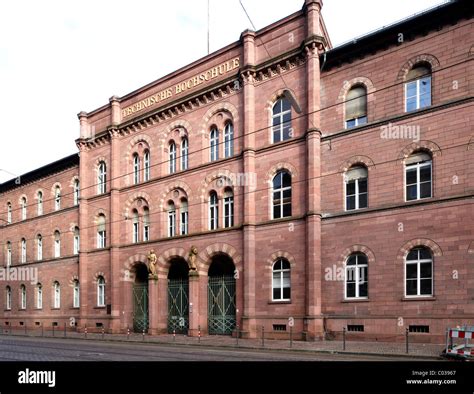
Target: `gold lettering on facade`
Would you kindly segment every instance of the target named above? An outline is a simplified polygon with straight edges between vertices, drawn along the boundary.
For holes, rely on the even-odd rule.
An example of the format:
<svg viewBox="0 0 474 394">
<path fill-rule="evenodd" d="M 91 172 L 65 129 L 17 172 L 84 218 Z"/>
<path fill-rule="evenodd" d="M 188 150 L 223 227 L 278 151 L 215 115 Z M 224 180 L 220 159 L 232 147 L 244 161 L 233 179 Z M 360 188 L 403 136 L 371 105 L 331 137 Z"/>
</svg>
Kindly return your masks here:
<svg viewBox="0 0 474 394">
<path fill-rule="evenodd" d="M 172 97 L 174 95 L 178 95 L 196 87 L 205 82 L 209 81 L 232 71 L 238 68 L 240 64 L 240 59 L 237 57 L 216 66 L 177 84 L 172 87 L 163 90 L 139 101 L 123 109 L 122 110 L 122 119 L 142 111 Z"/>
</svg>

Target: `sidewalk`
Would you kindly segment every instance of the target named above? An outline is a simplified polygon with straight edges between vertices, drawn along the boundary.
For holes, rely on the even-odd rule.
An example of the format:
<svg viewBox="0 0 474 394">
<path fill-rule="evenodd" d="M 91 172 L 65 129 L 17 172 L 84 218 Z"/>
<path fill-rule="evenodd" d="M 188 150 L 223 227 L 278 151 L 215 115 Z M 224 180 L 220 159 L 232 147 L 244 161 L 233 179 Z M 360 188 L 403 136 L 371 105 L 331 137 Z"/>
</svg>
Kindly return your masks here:
<svg viewBox="0 0 474 394">
<path fill-rule="evenodd" d="M 143 342 L 148 343 L 190 346 L 224 347 L 255 349 L 305 351 L 331 353 L 366 354 L 392 356 L 412 358 L 438 358 L 445 347 L 440 344 L 431 344 L 409 343 L 409 352 L 406 354 L 406 344 L 398 342 L 377 342 L 355 341 L 346 341 L 345 351 L 343 348 L 343 342 L 339 340 L 331 340 L 311 342 L 299 341 L 292 341 L 290 348 L 290 340 L 275 340 L 265 339 L 262 344 L 262 339 L 239 339 L 226 336 L 204 336 L 200 338 L 181 335 L 167 335 L 153 336 L 131 333 L 129 336 L 122 334 L 81 333 L 58 330 L 54 334 L 54 338 L 64 338 L 90 340 Z M 0 338 L 10 335 L 17 336 L 53 338 L 53 331 L 43 331 L 37 329 L 25 332 L 21 330 L 15 330 L 11 333 L 3 328 Z"/>
</svg>

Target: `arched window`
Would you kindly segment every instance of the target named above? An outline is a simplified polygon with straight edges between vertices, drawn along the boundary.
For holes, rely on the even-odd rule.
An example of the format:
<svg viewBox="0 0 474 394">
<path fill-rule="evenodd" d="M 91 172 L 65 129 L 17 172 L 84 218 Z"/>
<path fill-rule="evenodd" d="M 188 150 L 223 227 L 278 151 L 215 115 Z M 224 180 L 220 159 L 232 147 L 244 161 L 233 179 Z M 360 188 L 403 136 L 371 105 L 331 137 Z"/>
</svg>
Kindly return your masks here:
<svg viewBox="0 0 474 394">
<path fill-rule="evenodd" d="M 209 199 L 209 228 L 210 230 L 214 230 L 218 228 L 219 227 L 218 220 L 218 197 L 216 192 L 212 191 L 210 194 Z"/>
<path fill-rule="evenodd" d="M 149 209 L 148 207 L 144 207 L 143 212 L 143 241 L 149 241 L 150 239 L 150 218 Z"/>
<path fill-rule="evenodd" d="M 351 88 L 348 92 L 346 96 L 345 109 L 345 124 L 346 128 L 350 128 L 367 123 L 367 91 L 364 85 L 356 85 Z"/>
<path fill-rule="evenodd" d="M 73 307 L 75 308 L 79 308 L 80 306 L 80 285 L 79 280 L 75 279 L 73 282 Z"/>
<path fill-rule="evenodd" d="M 210 132 L 210 161 L 215 161 L 219 159 L 219 133 L 217 127 L 213 126 Z"/>
<path fill-rule="evenodd" d="M 132 241 L 133 243 L 137 243 L 139 240 L 139 217 L 138 212 L 135 208 L 132 213 L 133 217 L 132 218 Z"/>
<path fill-rule="evenodd" d="M 26 303 L 27 299 L 26 298 L 26 287 L 23 283 L 20 287 L 20 308 L 22 309 L 26 309 Z"/>
<path fill-rule="evenodd" d="M 26 220 L 27 216 L 27 201 L 25 197 L 22 197 L 21 200 L 20 204 L 21 212 L 21 218 L 22 220 Z"/>
<path fill-rule="evenodd" d="M 97 306 L 101 307 L 105 306 L 105 281 L 103 277 L 101 276 L 99 276 L 97 282 Z"/>
<path fill-rule="evenodd" d="M 6 308 L 7 310 L 11 310 L 12 306 L 12 293 L 11 288 L 10 286 L 6 286 Z"/>
<path fill-rule="evenodd" d="M 185 170 L 188 169 L 188 139 L 185 137 L 183 137 L 181 143 L 181 170 Z"/>
<path fill-rule="evenodd" d="M 346 210 L 354 210 L 363 208 L 367 208 L 368 204 L 368 172 L 366 168 L 362 166 L 356 166 L 349 169 L 346 173 L 344 178 L 345 182 L 345 193 L 346 199 L 345 198 L 346 207 L 345 205 Z"/>
<path fill-rule="evenodd" d="M 61 253 L 61 247 L 60 232 L 56 230 L 54 233 L 54 257 L 56 258 L 60 257 Z"/>
<path fill-rule="evenodd" d="M 76 227 L 74 227 L 74 231 L 73 248 L 73 254 L 75 255 L 79 254 L 80 246 L 80 236 L 79 229 L 76 225 Z"/>
<path fill-rule="evenodd" d="M 150 180 L 150 153 L 147 149 L 144 153 L 144 180 L 145 182 Z"/>
<path fill-rule="evenodd" d="M 415 200 L 432 197 L 432 158 L 427 152 L 417 152 L 408 157 L 405 162 L 405 174 L 406 196 L 406 201 Z"/>
<path fill-rule="evenodd" d="M 291 105 L 289 100 L 285 97 L 282 97 L 274 103 L 272 111 L 272 142 L 275 143 L 286 140 L 290 139 L 292 135 L 291 128 Z"/>
<path fill-rule="evenodd" d="M 105 248 L 106 246 L 106 220 L 105 215 L 101 214 L 99 214 L 97 220 L 97 248 Z"/>
<path fill-rule="evenodd" d="M 227 188 L 224 193 L 224 228 L 233 227 L 234 223 L 234 198 L 232 189 L 228 188 Z"/>
<path fill-rule="evenodd" d="M 406 79 L 407 81 L 404 86 L 405 88 L 405 112 L 409 112 L 415 110 L 427 107 L 431 105 L 431 66 L 428 64 L 419 64 L 412 68 L 408 73 Z"/>
<path fill-rule="evenodd" d="M 188 234 L 188 204 L 187 200 L 183 198 L 181 201 L 180 208 L 180 235 L 184 235 Z"/>
<path fill-rule="evenodd" d="M 140 159 L 138 154 L 136 152 L 133 156 L 133 160 L 134 176 L 134 184 L 138 184 L 140 181 Z"/>
<path fill-rule="evenodd" d="M 73 185 L 73 202 L 75 206 L 79 204 L 80 192 L 80 185 L 79 180 L 75 179 Z"/>
<path fill-rule="evenodd" d="M 101 194 L 106 193 L 106 180 L 107 182 L 106 175 L 106 166 L 105 162 L 101 161 L 98 166 L 97 173 L 97 190 L 98 194 Z"/>
<path fill-rule="evenodd" d="M 26 239 L 24 238 L 22 238 L 20 243 L 21 253 L 21 263 L 26 263 L 27 259 L 27 248 Z"/>
<path fill-rule="evenodd" d="M 281 258 L 276 260 L 272 268 L 272 300 L 277 301 L 289 301 L 291 297 L 290 267 L 289 262 L 285 259 Z"/>
<path fill-rule="evenodd" d="M 7 204 L 7 224 L 10 224 L 12 221 L 12 206 L 10 202 L 8 203 Z"/>
<path fill-rule="evenodd" d="M 272 182 L 273 186 L 273 219 L 288 217 L 292 215 L 292 206 L 291 199 L 292 195 L 291 180 L 291 176 L 289 172 L 283 170 L 278 172 L 274 177 Z"/>
<path fill-rule="evenodd" d="M 171 237 L 175 236 L 176 232 L 176 212 L 175 205 L 173 201 L 168 202 L 168 236 Z"/>
<path fill-rule="evenodd" d="M 40 283 L 38 283 L 36 287 L 36 308 L 38 309 L 42 309 L 43 303 L 43 291 L 42 284 Z"/>
<path fill-rule="evenodd" d="M 174 141 L 171 141 L 169 145 L 169 173 L 172 174 L 176 172 L 176 145 Z"/>
<path fill-rule="evenodd" d="M 233 124 L 229 122 L 225 125 L 224 132 L 224 157 L 226 158 L 231 157 L 233 156 L 234 146 L 234 133 Z"/>
<path fill-rule="evenodd" d="M 55 281 L 53 284 L 53 308 L 60 308 L 61 292 L 60 286 L 59 282 Z"/>
<path fill-rule="evenodd" d="M 407 297 L 412 296 L 429 296 L 433 295 L 433 260 L 431 252 L 427 247 L 418 247 L 412 249 L 407 255 L 405 261 L 405 294 Z"/>
<path fill-rule="evenodd" d="M 11 242 L 9 241 L 7 241 L 6 246 L 6 263 L 7 267 L 11 266 L 12 258 L 12 251 Z"/>
<path fill-rule="evenodd" d="M 366 255 L 361 253 L 355 253 L 350 255 L 345 264 L 345 298 L 368 298 L 368 260 Z"/>
<path fill-rule="evenodd" d="M 59 186 L 56 186 L 55 189 L 55 194 L 54 192 L 55 198 L 55 209 L 56 211 L 60 209 L 61 207 L 61 191 Z"/>
<path fill-rule="evenodd" d="M 37 242 L 37 260 L 39 260 L 39 261 L 43 259 L 43 240 L 41 234 L 38 234 L 36 238 Z"/>
<path fill-rule="evenodd" d="M 37 196 L 37 215 L 39 216 L 43 214 L 43 193 L 40 191 L 38 191 Z"/>
</svg>

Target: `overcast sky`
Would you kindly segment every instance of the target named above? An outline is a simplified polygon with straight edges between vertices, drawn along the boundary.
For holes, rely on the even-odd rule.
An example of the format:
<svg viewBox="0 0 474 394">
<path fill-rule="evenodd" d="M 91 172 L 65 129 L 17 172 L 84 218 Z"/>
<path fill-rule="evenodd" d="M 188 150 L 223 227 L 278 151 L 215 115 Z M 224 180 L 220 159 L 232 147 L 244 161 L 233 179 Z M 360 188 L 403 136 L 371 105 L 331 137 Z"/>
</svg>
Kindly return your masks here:
<svg viewBox="0 0 474 394">
<path fill-rule="evenodd" d="M 76 152 L 75 140 L 79 133 L 77 113 L 83 110 L 90 111 L 107 103 L 112 94 L 122 96 L 207 54 L 207 0 L 41 0 L 17 0 L 3 3 L 0 15 L 0 170 L 0 182 L 31 170 Z M 324 0 L 323 16 L 334 46 L 418 12 L 444 2 L 440 0 Z M 211 52 L 239 39 L 241 32 L 250 26 L 238 0 L 210 0 L 210 46 Z M 242 0 L 257 30 L 300 9 L 304 0 Z"/>
</svg>

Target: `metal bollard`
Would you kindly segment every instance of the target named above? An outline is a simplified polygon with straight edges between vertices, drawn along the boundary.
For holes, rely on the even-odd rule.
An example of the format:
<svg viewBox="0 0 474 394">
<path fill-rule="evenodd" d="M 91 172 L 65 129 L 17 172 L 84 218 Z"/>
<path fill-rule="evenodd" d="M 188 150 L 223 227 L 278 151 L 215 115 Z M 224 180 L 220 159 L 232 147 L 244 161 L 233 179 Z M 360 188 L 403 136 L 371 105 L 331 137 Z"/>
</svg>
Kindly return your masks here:
<svg viewBox="0 0 474 394">
<path fill-rule="evenodd" d="M 145 329 L 143 329 L 142 332 L 142 341 L 145 341 Z"/>
<path fill-rule="evenodd" d="M 294 327 L 290 326 L 290 348 L 292 348 L 293 337 L 292 334 L 293 328 Z"/>
<path fill-rule="evenodd" d="M 239 325 L 236 325 L 236 345 L 238 348 L 239 344 Z"/>
<path fill-rule="evenodd" d="M 87 326 L 85 325 L 84 331 L 84 335 L 87 340 Z"/>
<path fill-rule="evenodd" d="M 176 340 L 176 331 L 177 330 L 173 329 L 173 342 L 177 341 Z"/>
<path fill-rule="evenodd" d="M 65 339 L 67 334 L 66 333 L 66 323 L 64 323 L 64 337 Z"/>
<path fill-rule="evenodd" d="M 346 348 L 346 327 L 343 327 L 343 349 L 345 352 Z"/>
<path fill-rule="evenodd" d="M 102 327 L 102 340 L 104 340 L 104 336 L 105 332 L 104 327 Z"/>
<path fill-rule="evenodd" d="M 199 324 L 198 329 L 198 343 L 202 342 L 201 341 L 201 329 Z"/>
<path fill-rule="evenodd" d="M 52 335 L 54 338 L 55 334 L 55 327 L 53 323 L 52 328 Z"/>
<path fill-rule="evenodd" d="M 27 325 L 25 321 L 25 327 L 24 325 L 25 331 L 24 329 L 25 333 L 24 331 L 25 336 L 27 336 Z"/>
<path fill-rule="evenodd" d="M 409 351 L 409 328 L 406 328 L 406 352 L 408 355 Z"/>
<path fill-rule="evenodd" d="M 42 322 L 41 325 L 41 329 L 42 331 L 41 336 L 44 337 L 44 326 Z"/>
<path fill-rule="evenodd" d="M 262 347 L 264 347 L 264 327 L 262 324 Z"/>
<path fill-rule="evenodd" d="M 127 340 L 129 340 L 130 336 L 130 329 L 127 325 Z"/>
</svg>

